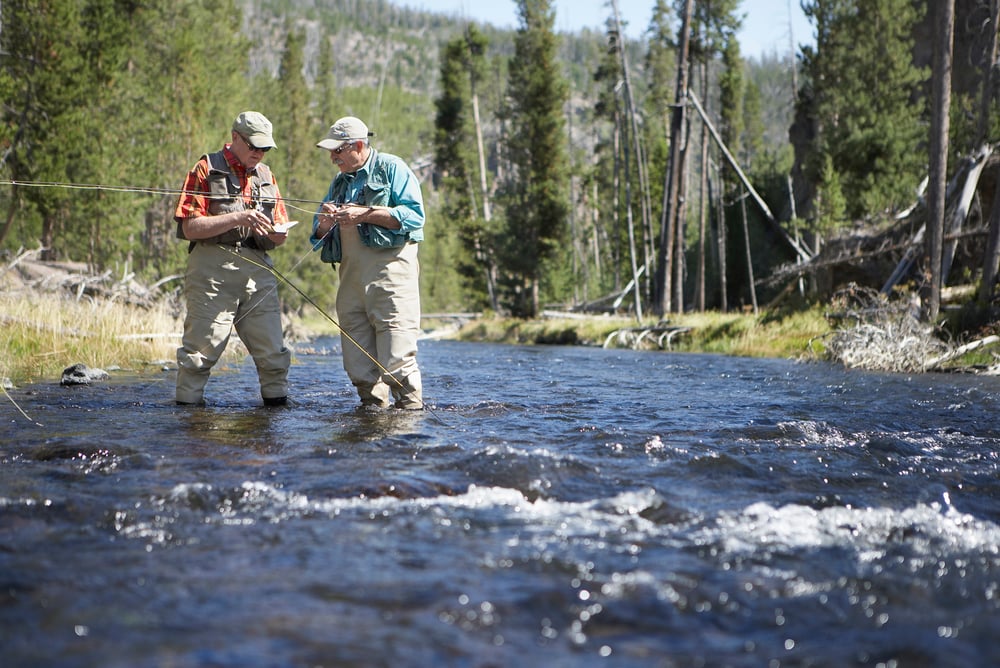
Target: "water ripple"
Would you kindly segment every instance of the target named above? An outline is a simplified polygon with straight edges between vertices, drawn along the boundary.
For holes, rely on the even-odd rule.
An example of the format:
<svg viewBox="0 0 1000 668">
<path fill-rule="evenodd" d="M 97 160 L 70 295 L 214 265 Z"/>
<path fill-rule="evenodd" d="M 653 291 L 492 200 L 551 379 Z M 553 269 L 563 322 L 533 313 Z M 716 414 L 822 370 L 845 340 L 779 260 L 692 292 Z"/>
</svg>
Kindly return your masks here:
<svg viewBox="0 0 1000 668">
<path fill-rule="evenodd" d="M 422 366 L 430 412 L 362 411 L 340 365 L 337 341 L 322 341 L 295 357 L 293 405 L 283 410 L 261 408 L 251 360 L 213 373 L 209 406 L 191 410 L 173 406 L 171 372 L 70 390 L 46 383 L 15 392 L 16 401 L 45 427 L 0 409 L 0 615 L 9 665 L 385 666 L 693 666 L 998 665 L 1000 540 L 1000 378 L 855 373 L 826 364 L 579 348 L 517 347 L 422 341 Z"/>
</svg>

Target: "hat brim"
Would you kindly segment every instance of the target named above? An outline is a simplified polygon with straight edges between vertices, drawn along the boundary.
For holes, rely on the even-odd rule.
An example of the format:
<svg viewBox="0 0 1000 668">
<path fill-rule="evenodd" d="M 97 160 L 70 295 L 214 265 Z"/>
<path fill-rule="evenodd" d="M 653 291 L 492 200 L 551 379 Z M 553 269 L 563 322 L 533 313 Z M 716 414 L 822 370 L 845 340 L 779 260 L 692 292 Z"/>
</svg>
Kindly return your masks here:
<svg viewBox="0 0 1000 668">
<path fill-rule="evenodd" d="M 316 144 L 317 147 L 328 150 L 334 150 L 347 143 L 358 140 L 350 139 L 337 140 L 326 138 Z"/>
<path fill-rule="evenodd" d="M 248 142 L 256 147 L 263 148 L 275 148 L 276 144 L 271 136 L 263 134 L 254 134 L 247 137 Z"/>
</svg>

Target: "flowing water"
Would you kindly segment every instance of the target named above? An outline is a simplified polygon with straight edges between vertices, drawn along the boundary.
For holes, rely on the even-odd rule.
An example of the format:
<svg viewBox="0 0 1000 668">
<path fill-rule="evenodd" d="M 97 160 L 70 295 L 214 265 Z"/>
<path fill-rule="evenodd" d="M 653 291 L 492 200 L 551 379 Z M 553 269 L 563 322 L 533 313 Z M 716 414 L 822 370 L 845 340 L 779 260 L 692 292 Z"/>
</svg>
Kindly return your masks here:
<svg viewBox="0 0 1000 668">
<path fill-rule="evenodd" d="M 0 660 L 6 666 L 434 667 L 747 666 L 1000 666 L 1000 478 L 998 468 L 1000 378 L 963 375 L 887 375 L 789 361 L 567 347 L 517 347 L 428 340 L 420 350 L 429 412 L 360 412 L 340 364 L 337 339 L 298 353 L 291 373 L 295 405 L 282 409 L 261 408 L 251 362 L 213 374 L 206 409 L 173 406 L 173 372 L 124 374 L 86 388 L 42 384 L 11 391 L 34 425 L 5 400 L 0 408 Z"/>
</svg>

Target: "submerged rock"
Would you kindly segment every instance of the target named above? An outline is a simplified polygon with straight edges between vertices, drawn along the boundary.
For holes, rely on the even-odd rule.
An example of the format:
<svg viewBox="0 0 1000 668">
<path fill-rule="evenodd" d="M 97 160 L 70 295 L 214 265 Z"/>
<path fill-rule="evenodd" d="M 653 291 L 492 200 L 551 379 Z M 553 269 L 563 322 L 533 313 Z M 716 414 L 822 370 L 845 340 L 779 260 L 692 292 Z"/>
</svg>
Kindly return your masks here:
<svg viewBox="0 0 1000 668">
<path fill-rule="evenodd" d="M 77 363 L 63 370 L 60 384 L 64 386 L 75 385 L 88 385 L 94 382 L 102 380 L 107 380 L 110 376 L 108 372 L 102 369 L 96 368 L 91 368 L 81 363 Z"/>
</svg>

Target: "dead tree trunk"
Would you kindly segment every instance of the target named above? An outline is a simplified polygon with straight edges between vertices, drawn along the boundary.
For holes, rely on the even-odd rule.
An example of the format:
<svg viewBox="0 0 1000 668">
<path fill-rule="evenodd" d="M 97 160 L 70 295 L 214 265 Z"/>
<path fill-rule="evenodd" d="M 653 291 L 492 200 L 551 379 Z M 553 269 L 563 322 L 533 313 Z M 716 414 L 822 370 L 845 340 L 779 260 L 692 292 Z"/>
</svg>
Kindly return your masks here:
<svg viewBox="0 0 1000 668">
<path fill-rule="evenodd" d="M 973 201 L 976 197 L 978 185 L 981 174 L 992 154 L 992 147 L 987 144 L 983 144 L 971 159 L 966 159 L 964 163 L 968 168 L 961 170 L 967 173 L 963 187 L 958 194 L 956 203 L 949 212 L 948 200 L 953 200 L 951 184 L 946 188 L 945 203 L 944 208 L 945 212 L 944 227 L 949 227 L 947 236 L 950 240 L 943 250 L 941 277 L 941 283 L 942 289 L 947 284 L 951 267 L 958 244 L 958 239 L 969 215 Z"/>
<path fill-rule="evenodd" d="M 648 217 L 648 208 L 645 204 L 648 198 L 648 188 L 645 181 L 645 169 L 643 163 L 638 133 L 637 113 L 634 104 L 627 60 L 624 51 L 623 39 L 616 0 L 611 1 L 614 16 L 618 54 L 622 71 L 625 99 L 625 111 L 628 121 L 625 125 L 625 164 L 627 223 L 627 227 L 632 276 L 635 283 L 634 292 L 634 310 L 637 321 L 642 321 L 642 309 L 641 288 L 638 271 L 639 267 L 635 238 L 635 230 L 632 207 L 632 177 L 629 158 L 634 149 L 644 224 Z"/>
<path fill-rule="evenodd" d="M 992 154 L 992 146 L 985 144 L 977 150 L 975 155 L 965 159 L 956 171 L 945 190 L 943 210 L 948 211 L 948 202 L 954 199 L 955 203 L 950 214 L 952 229 L 958 229 L 964 224 L 976 192 L 981 174 Z M 896 284 L 908 274 L 920 252 L 920 248 L 925 245 L 925 239 L 928 226 L 926 220 L 919 228 L 910 241 L 903 257 L 880 291 L 884 294 L 889 294 Z M 948 220 L 942 220 L 942 230 Z"/>
<path fill-rule="evenodd" d="M 930 154 L 928 200 L 928 229 L 926 255 L 930 283 L 924 291 L 927 298 L 924 305 L 927 319 L 932 322 L 937 319 L 940 307 L 946 182 L 952 62 L 954 23 L 954 0 L 942 0 L 935 4 L 937 15 L 934 25 L 939 28 L 934 42 L 932 84 L 932 118 L 930 140 Z"/>
<path fill-rule="evenodd" d="M 752 256 L 746 202 L 746 197 L 745 195 L 740 198 L 741 205 L 742 221 L 745 243 L 745 249 L 749 288 L 754 315 L 758 315 L 759 311 L 752 261 Z"/>
<path fill-rule="evenodd" d="M 720 193 L 716 196 L 717 218 L 717 239 L 719 263 L 718 269 L 719 273 L 720 305 L 721 312 L 726 313 L 728 310 L 728 297 L 727 293 L 728 289 L 727 276 L 728 267 L 727 258 L 727 230 L 725 218 L 725 208 L 724 199 L 721 194 L 722 184 L 722 178 L 718 179 Z"/>
<path fill-rule="evenodd" d="M 985 307 L 991 302 L 1000 258 L 1000 179 L 998 179 L 995 191 L 993 208 L 990 214 L 988 240 L 984 250 L 982 279 L 978 299 L 980 306 Z M 979 124 L 979 141 L 986 141 L 990 112 L 993 99 L 993 69 L 997 59 L 998 45 L 998 24 L 1000 24 L 1000 0 L 992 0 L 991 4 L 990 33 L 991 37 L 990 56 L 983 68 L 983 89 L 981 95 L 981 106 Z"/>
<path fill-rule="evenodd" d="M 997 271 L 1000 260 L 1000 179 L 998 179 L 995 187 L 994 202 L 989 221 L 989 233 L 984 251 L 982 281 L 980 287 L 978 300 L 981 307 L 987 307 L 992 300 L 994 285 L 996 281 Z"/>
<path fill-rule="evenodd" d="M 697 272 L 695 290 L 695 310 L 703 313 L 705 309 L 706 275 L 706 255 L 705 251 L 708 208 L 708 196 L 709 144 L 709 133 L 706 125 L 702 123 L 701 144 L 701 152 L 699 226 L 697 264 Z M 707 63 L 703 63 L 701 69 L 702 91 L 707 94 L 708 86 L 708 68 Z"/>
<path fill-rule="evenodd" d="M 621 275 L 623 260 L 623 254 L 621 250 L 620 237 L 621 181 L 621 125 L 620 116 L 616 101 L 615 106 L 613 130 L 613 152 L 614 156 L 613 179 L 613 216 L 612 225 L 615 232 L 614 237 L 615 277 L 614 285 L 616 290 L 620 288 L 622 280 Z"/>
<path fill-rule="evenodd" d="M 472 81 L 472 105 L 474 126 L 476 135 L 479 170 L 479 187 L 482 199 L 483 215 L 487 224 L 491 223 L 491 211 L 490 196 L 487 179 L 485 154 L 479 108 L 478 94 L 475 89 L 475 81 Z M 491 305 L 495 312 L 499 310 L 499 305 L 496 287 L 497 273 L 495 264 L 492 258 L 488 258 L 484 269 L 487 289 Z"/>
<path fill-rule="evenodd" d="M 630 166 L 630 156 L 631 152 L 628 148 L 629 129 L 627 123 L 624 129 L 625 140 L 624 161 L 625 183 L 625 201 L 627 230 L 629 249 L 630 266 L 633 283 L 634 312 L 637 321 L 642 322 L 642 303 L 639 276 L 639 266 L 637 260 L 637 252 L 635 240 L 635 229 L 632 208 L 632 176 Z"/>
<path fill-rule="evenodd" d="M 655 285 L 656 293 L 656 311 L 661 316 L 671 311 L 672 282 L 675 227 L 679 222 L 678 209 L 684 159 L 683 129 L 686 121 L 687 91 L 688 87 L 690 30 L 694 0 L 686 0 L 682 17 L 682 26 L 679 38 L 678 76 L 675 97 L 675 105 L 672 111 L 670 131 L 670 151 L 668 167 L 665 176 L 664 193 Z"/>
<path fill-rule="evenodd" d="M 477 143 L 477 149 L 479 169 L 479 184 L 482 200 L 484 220 L 488 223 L 491 221 L 491 212 L 490 195 L 488 187 L 485 154 L 483 142 L 482 127 L 480 116 L 478 98 L 478 94 L 473 91 L 472 100 L 473 117 Z"/>
<path fill-rule="evenodd" d="M 799 259 L 806 261 L 811 257 L 811 253 L 804 248 L 785 231 L 777 222 L 769 208 L 754 188 L 725 144 L 704 110 L 694 92 L 689 90 L 688 95 L 694 107 L 701 117 L 702 121 L 707 125 L 712 137 L 740 180 L 774 229 L 785 243 L 796 255 Z"/>
<path fill-rule="evenodd" d="M 688 167 L 691 126 L 685 113 L 684 131 L 681 170 L 682 179 L 678 195 L 677 213 L 674 227 L 675 231 L 673 269 L 674 273 L 672 307 L 673 312 L 682 313 L 684 309 L 684 278 L 686 274 L 685 255 L 685 222 L 687 218 L 687 193 L 689 189 L 689 178 Z"/>
</svg>

